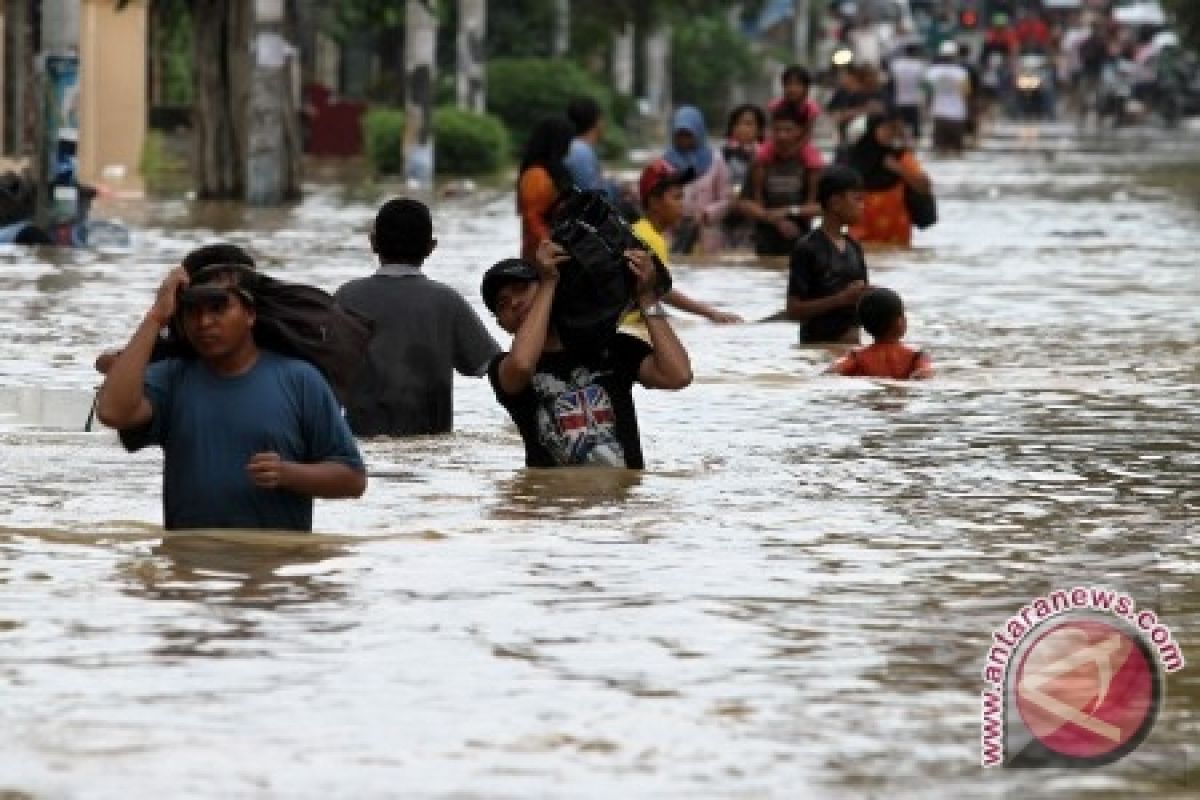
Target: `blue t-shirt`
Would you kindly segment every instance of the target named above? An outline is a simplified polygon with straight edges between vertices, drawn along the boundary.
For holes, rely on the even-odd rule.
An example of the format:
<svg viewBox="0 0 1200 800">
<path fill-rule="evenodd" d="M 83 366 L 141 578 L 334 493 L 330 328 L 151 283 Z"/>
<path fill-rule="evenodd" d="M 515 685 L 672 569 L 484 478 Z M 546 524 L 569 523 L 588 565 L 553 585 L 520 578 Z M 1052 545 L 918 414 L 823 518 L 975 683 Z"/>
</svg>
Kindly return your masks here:
<svg viewBox="0 0 1200 800">
<path fill-rule="evenodd" d="M 575 185 L 582 190 L 601 190 L 605 188 L 602 178 L 601 164 L 592 145 L 578 137 L 572 140 L 568 153 L 563 162 L 570 174 Z"/>
<path fill-rule="evenodd" d="M 312 528 L 313 498 L 281 489 L 256 488 L 246 469 L 252 455 L 267 451 L 277 452 L 283 460 L 304 463 L 336 461 L 363 471 L 363 460 L 330 387 L 316 368 L 306 362 L 262 350 L 250 371 L 235 377 L 220 377 L 198 359 L 169 359 L 151 364 L 146 371 L 144 389 L 153 407 L 153 418 L 144 428 L 120 432 L 123 444 L 131 451 L 156 443 L 164 447 L 164 528 L 264 528 L 308 531 Z"/>
</svg>

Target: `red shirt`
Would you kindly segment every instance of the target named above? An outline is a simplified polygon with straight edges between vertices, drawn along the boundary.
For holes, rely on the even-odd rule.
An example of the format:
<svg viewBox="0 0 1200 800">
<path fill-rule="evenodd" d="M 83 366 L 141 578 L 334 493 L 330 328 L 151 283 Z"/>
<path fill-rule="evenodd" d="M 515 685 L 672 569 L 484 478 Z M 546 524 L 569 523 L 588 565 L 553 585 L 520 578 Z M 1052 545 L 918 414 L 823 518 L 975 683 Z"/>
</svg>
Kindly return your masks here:
<svg viewBox="0 0 1200 800">
<path fill-rule="evenodd" d="M 932 360 L 920 350 L 915 350 L 899 342 L 874 343 L 864 348 L 853 350 L 834 364 L 831 370 L 843 376 L 901 379 L 920 378 L 928 377 L 932 370 Z"/>
</svg>

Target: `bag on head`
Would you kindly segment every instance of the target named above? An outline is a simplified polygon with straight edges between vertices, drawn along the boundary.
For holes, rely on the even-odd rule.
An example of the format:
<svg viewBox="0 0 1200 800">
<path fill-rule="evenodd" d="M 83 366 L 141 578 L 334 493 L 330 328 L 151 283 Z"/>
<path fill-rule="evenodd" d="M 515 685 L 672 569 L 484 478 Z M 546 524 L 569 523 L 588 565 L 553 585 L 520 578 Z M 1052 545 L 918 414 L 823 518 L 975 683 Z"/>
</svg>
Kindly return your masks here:
<svg viewBox="0 0 1200 800">
<path fill-rule="evenodd" d="M 600 350 L 615 334 L 623 316 L 632 309 L 635 301 L 636 278 L 629 268 L 624 253 L 629 249 L 649 250 L 636 236 L 618 209 L 600 192 L 575 192 L 565 194 L 554 210 L 551 239 L 566 250 L 572 259 L 562 265 L 551 318 L 566 348 Z M 655 262 L 657 291 L 660 296 L 671 289 L 671 276 L 659 259 L 651 254 Z"/>
</svg>

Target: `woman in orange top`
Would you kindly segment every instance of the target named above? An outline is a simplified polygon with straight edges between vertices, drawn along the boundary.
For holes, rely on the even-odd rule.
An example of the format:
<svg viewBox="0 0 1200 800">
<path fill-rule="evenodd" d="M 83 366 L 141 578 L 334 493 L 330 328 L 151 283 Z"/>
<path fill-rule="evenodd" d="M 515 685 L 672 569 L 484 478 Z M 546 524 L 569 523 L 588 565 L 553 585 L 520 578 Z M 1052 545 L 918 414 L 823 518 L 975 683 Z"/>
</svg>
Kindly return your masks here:
<svg viewBox="0 0 1200 800">
<path fill-rule="evenodd" d="M 545 118 L 535 127 L 526 145 L 521 162 L 517 186 L 517 208 L 522 224 L 522 240 L 521 257 L 533 264 L 538 245 L 550 237 L 550 213 L 560 195 L 572 186 L 571 176 L 563 163 L 575 134 L 574 126 L 566 118 Z"/>
<path fill-rule="evenodd" d="M 869 377 L 899 379 L 921 379 L 931 377 L 933 373 L 932 361 L 927 355 L 901 343 L 908 326 L 902 301 L 897 293 L 889 289 L 877 287 L 869 290 L 859 300 L 857 311 L 861 325 L 873 339 L 873 343 L 865 348 L 853 350 L 830 367 L 829 371 L 845 376 Z"/>
<path fill-rule="evenodd" d="M 873 114 L 868 117 L 866 132 L 850 149 L 847 164 L 863 175 L 865 193 L 864 210 L 861 221 L 850 230 L 851 236 L 862 243 L 871 243 L 910 246 L 912 238 L 912 222 L 905 199 L 906 186 L 925 194 L 932 192 L 931 182 L 913 153 L 907 147 L 895 145 L 904 138 L 903 122 L 893 115 Z"/>
</svg>

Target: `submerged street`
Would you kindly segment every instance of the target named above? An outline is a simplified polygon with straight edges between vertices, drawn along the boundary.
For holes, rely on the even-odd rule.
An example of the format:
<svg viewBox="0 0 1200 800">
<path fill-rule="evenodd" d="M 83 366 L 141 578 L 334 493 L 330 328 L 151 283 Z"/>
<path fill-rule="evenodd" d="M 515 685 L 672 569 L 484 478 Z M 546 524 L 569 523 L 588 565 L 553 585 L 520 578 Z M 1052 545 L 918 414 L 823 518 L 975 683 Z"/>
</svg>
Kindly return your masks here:
<svg viewBox="0 0 1200 800">
<path fill-rule="evenodd" d="M 790 322 L 723 327 L 676 318 L 697 378 L 683 393 L 636 393 L 647 471 L 524 470 L 521 440 L 484 381 L 457 378 L 454 435 L 362 443 L 372 482 L 360 502 L 317 502 L 315 535 L 162 535 L 160 452 L 125 455 L 112 431 L 85 432 L 99 350 L 124 344 L 166 271 L 190 248 L 222 237 L 251 249 L 263 271 L 330 289 L 374 269 L 365 234 L 381 194 L 313 183 L 302 205 L 286 211 L 202 210 L 178 200 L 97 209 L 136 229 L 131 252 L 0 253 L 0 594 L 0 795 L 19 797 L 380 797 L 405 785 L 428 797 L 1194 797 L 1200 777 L 1200 664 L 1196 513 L 1200 503 L 1200 149 L 1193 136 L 1150 130 L 1080 135 L 1067 123 L 1036 128 L 1002 125 L 962 161 L 923 158 L 938 192 L 941 220 L 907 251 L 869 251 L 872 282 L 898 290 L 908 304 L 909 340 L 932 354 L 939 375 L 910 385 L 821 375 L 835 351 L 798 345 Z M 1118 587 L 1169 624 L 1191 664 L 1168 678 L 1161 718 L 1137 754 L 1102 770 L 981 770 L 979 697 L 991 631 L 1035 596 L 1078 585 Z M 519 247 L 511 185 L 440 200 L 433 209 L 438 248 L 425 270 L 460 290 L 487 319 L 478 295 L 481 271 Z M 782 308 L 787 266 L 743 257 L 675 265 L 677 285 L 753 320 Z"/>
</svg>

